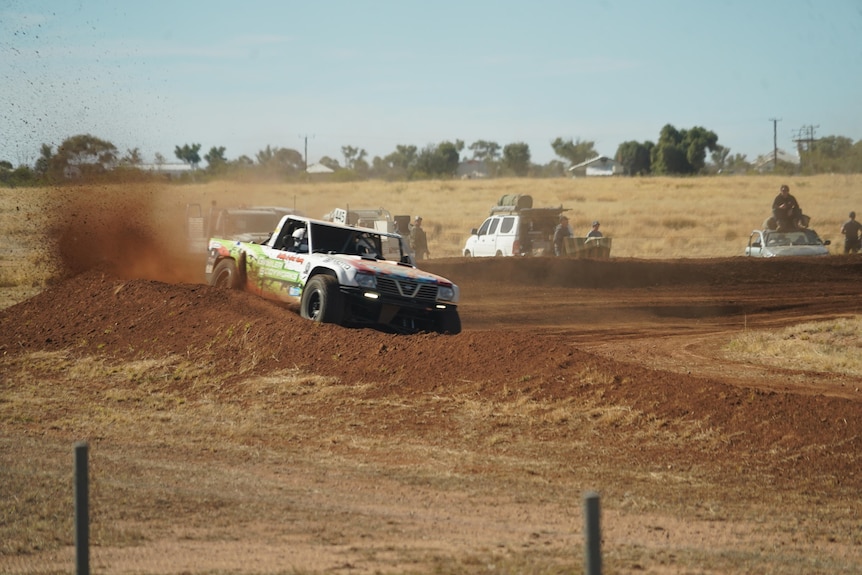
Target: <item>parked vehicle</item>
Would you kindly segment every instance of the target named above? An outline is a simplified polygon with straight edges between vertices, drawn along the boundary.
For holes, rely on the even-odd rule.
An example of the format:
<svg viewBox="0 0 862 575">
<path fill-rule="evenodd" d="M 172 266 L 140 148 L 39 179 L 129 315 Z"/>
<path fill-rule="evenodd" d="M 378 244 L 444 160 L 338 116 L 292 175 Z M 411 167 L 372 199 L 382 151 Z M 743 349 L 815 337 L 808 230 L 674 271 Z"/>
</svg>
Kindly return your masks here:
<svg viewBox="0 0 862 575">
<path fill-rule="evenodd" d="M 410 263 L 407 253 L 389 254 L 384 248 L 388 245 L 401 246 L 398 234 L 296 216 L 284 216 L 270 236 L 261 243 L 239 241 L 223 238 L 210 238 L 205 272 L 208 284 L 218 287 L 246 290 L 271 300 L 299 303 L 301 316 L 314 321 L 344 325 L 365 325 L 397 333 L 434 332 L 456 334 L 462 330 L 457 308 L 459 287 L 443 277 L 420 270 Z"/>
<path fill-rule="evenodd" d="M 558 224 L 560 214 L 566 211 L 563 207 L 533 208 L 532 197 L 527 195 L 508 195 L 502 197 L 492 209 L 490 215 L 479 228 L 472 229 L 470 237 L 466 241 L 462 253 L 466 257 L 553 255 L 553 233 Z"/>
<path fill-rule="evenodd" d="M 829 254 L 828 246 L 831 242 L 822 240 L 814 230 L 806 228 L 800 228 L 795 230 L 782 232 L 774 230 L 753 230 L 750 236 L 748 244 L 743 252 L 745 256 L 764 258 L 794 256 L 821 256 Z"/>
<path fill-rule="evenodd" d="M 244 206 L 220 207 L 213 204 L 206 214 L 200 204 L 193 203 L 186 206 L 186 234 L 189 253 L 206 253 L 209 238 L 215 237 L 248 242 L 260 242 L 270 235 L 283 216 L 292 214 L 301 215 L 301 213 L 293 209 L 279 206 Z"/>
</svg>

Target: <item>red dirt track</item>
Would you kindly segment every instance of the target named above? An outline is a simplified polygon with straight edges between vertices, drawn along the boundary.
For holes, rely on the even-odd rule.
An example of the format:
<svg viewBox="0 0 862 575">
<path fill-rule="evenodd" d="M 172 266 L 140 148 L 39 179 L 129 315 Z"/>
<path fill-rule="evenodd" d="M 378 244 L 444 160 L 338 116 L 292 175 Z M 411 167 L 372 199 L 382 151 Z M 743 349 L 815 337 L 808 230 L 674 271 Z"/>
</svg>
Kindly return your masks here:
<svg viewBox="0 0 862 575">
<path fill-rule="evenodd" d="M 522 451 L 538 468 L 527 475 L 538 481 L 523 501 L 538 499 L 548 522 L 560 519 L 542 507 L 559 504 L 558 488 L 570 495 L 590 485 L 566 477 L 570 467 L 591 467 L 590 456 L 634 474 L 682 469 L 732 490 L 766 485 L 798 495 L 807 489 L 831 501 L 842 500 L 851 515 L 859 510 L 858 494 L 862 488 L 862 378 L 801 369 L 774 368 L 728 359 L 723 347 L 738 333 L 862 313 L 862 261 L 839 256 L 814 260 L 756 261 L 741 258 L 681 261 L 533 259 L 431 260 L 421 267 L 450 278 L 461 287 L 463 332 L 455 337 L 432 334 L 401 336 L 306 322 L 293 310 L 238 292 L 224 292 L 192 281 L 197 272 L 181 269 L 182 262 L 158 269 L 128 269 L 119 262 L 135 259 L 121 248 L 97 261 L 66 265 L 73 275 L 35 297 L 0 312 L 0 355 L 6 358 L 61 350 L 80 358 L 95 355 L 114 363 L 178 356 L 220 377 L 218 387 L 198 387 L 194 378 L 176 377 L 159 388 L 190 404 L 210 400 L 254 408 L 261 400 L 244 393 L 246 381 L 295 369 L 355 387 L 356 410 L 346 413 L 341 403 L 303 403 L 301 410 L 324 434 L 351 424 L 357 437 L 384 438 L 472 453 L 455 467 L 469 478 L 503 473 L 492 458 L 521 453 L 516 448 L 458 439 L 464 423 L 452 415 L 450 403 L 464 398 L 502 410 L 516 401 L 549 406 L 549 413 L 590 404 L 597 414 L 616 407 L 671 429 L 689 422 L 723 439 L 702 443 L 695 436 L 684 450 L 673 442 L 647 441 L 646 423 L 607 423 L 600 434 L 580 436 L 569 427 L 574 416 L 556 416 L 570 424 L 552 424 L 545 419 L 523 424 L 535 447 Z M 594 478 L 609 503 L 607 546 L 636 536 L 619 530 L 626 510 L 622 502 L 639 487 L 600 472 Z M 649 543 L 643 557 L 611 554 L 611 572 L 702 572 L 690 564 L 677 570 L 657 558 L 662 543 Z M 516 533 L 523 509 L 499 490 L 483 492 L 495 502 L 482 511 Z M 861 566 L 860 532 L 832 534 L 834 548 L 810 553 L 846 557 L 849 565 Z M 343 476 L 337 486 L 322 478 L 334 506 L 352 490 L 369 498 L 370 486 Z M 344 562 L 363 572 L 407 570 L 408 561 L 363 560 L 344 550 L 351 559 Z M 436 534 L 447 525 L 421 527 L 418 518 L 398 519 L 417 531 L 403 537 L 386 536 L 396 548 Z M 412 464 L 395 449 L 367 456 L 383 470 Z M 310 570 L 336 568 L 341 560 L 309 543 L 320 556 L 295 565 Z M 400 483 L 390 503 L 375 502 L 370 516 L 397 512 L 397 497 L 420 497 Z M 347 459 L 365 457 L 346 442 L 333 442 L 318 449 Z M 35 422 L 22 425 L 15 433 L 62 435 Z M 409 418 L 374 407 L 382 402 L 415 410 Z M 681 534 L 683 547 L 710 545 L 708 537 Z M 274 450 L 296 449 L 287 440 L 262 438 L 261 443 Z M 494 548 L 494 536 L 509 546 L 507 535 L 478 536 L 480 548 Z M 456 541 L 440 542 L 441 554 L 463 552 Z M 294 408 L 288 401 L 268 406 L 289 416 Z M 688 484 L 680 484 L 678 497 L 698 499 Z M 363 543 L 345 534 L 345 545 L 362 548 Z M 549 547 L 575 545 L 567 535 Z M 100 442 L 122 442 L 122 436 L 106 434 Z M 358 530 L 362 519 L 341 518 Z M 201 560 L 200 569 L 225 567 Z M 794 540 L 794 544 L 804 556 L 806 543 Z M 528 479 L 510 476 L 511 487 Z M 274 566 L 258 565 L 256 572 L 269 572 Z M 723 572 L 746 572 L 738 564 Z M 505 425 L 487 433 L 505 433 Z M 145 572 L 173 572 L 155 567 Z"/>
</svg>

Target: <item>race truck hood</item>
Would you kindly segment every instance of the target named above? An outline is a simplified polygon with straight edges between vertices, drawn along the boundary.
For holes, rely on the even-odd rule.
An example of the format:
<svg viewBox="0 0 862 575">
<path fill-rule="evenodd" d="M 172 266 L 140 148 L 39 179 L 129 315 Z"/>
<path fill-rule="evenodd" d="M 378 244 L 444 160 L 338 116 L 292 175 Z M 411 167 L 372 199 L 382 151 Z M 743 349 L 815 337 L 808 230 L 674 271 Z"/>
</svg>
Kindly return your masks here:
<svg viewBox="0 0 862 575">
<path fill-rule="evenodd" d="M 452 286 L 458 295 L 458 287 L 448 279 L 412 266 L 403 265 L 387 260 L 378 260 L 349 255 L 333 255 L 329 257 L 345 266 L 350 266 L 358 272 L 367 273 L 372 273 L 379 276 L 388 276 L 397 279 L 407 279 L 422 283 L 434 283 L 444 286 Z"/>
</svg>

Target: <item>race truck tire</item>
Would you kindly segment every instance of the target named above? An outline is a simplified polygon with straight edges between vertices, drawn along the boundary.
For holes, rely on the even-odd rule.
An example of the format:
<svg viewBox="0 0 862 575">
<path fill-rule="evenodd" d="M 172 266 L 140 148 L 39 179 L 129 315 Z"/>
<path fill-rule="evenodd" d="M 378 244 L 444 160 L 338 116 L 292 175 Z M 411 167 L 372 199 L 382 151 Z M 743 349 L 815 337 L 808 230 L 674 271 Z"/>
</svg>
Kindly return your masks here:
<svg viewBox="0 0 862 575">
<path fill-rule="evenodd" d="M 300 313 L 303 318 L 322 323 L 343 324 L 345 311 L 345 303 L 343 295 L 340 291 L 338 281 L 335 277 L 327 275 L 317 275 L 309 279 L 302 293 L 300 308 Z"/>
<path fill-rule="evenodd" d="M 461 333 L 461 324 L 460 317 L 456 308 L 447 308 L 447 309 L 436 312 L 435 323 L 436 330 L 438 333 L 455 335 Z"/>
<path fill-rule="evenodd" d="M 212 273 L 210 281 L 210 285 L 214 287 L 228 289 L 241 289 L 241 278 L 236 263 L 233 259 L 224 259 L 217 264 Z"/>
<path fill-rule="evenodd" d="M 472 254 L 470 250 L 465 250 L 463 255 L 468 258 L 472 257 Z"/>
</svg>

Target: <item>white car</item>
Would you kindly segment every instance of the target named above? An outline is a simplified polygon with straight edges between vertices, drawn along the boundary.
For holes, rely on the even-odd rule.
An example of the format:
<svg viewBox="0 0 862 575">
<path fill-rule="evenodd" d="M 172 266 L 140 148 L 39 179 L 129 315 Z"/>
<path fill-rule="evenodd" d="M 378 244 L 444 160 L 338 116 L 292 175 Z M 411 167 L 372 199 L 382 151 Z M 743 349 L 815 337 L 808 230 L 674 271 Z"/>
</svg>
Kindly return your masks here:
<svg viewBox="0 0 862 575">
<path fill-rule="evenodd" d="M 823 241 L 813 229 L 800 229 L 795 231 L 780 232 L 772 230 L 755 230 L 751 233 L 748 244 L 744 252 L 746 256 L 765 258 L 795 256 L 822 256 L 830 254 L 827 246 L 831 244 L 829 240 Z"/>
</svg>

